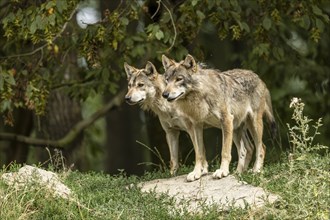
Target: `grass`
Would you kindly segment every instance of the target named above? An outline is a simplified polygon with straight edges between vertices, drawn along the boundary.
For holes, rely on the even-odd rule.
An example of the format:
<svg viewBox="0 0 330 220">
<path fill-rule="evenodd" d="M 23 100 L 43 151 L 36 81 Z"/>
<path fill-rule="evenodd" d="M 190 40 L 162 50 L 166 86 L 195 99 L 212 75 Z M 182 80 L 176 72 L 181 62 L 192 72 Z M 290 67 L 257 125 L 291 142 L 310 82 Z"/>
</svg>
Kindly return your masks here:
<svg viewBox="0 0 330 220">
<path fill-rule="evenodd" d="M 308 119 L 306 123 L 300 124 L 288 125 L 291 143 L 291 151 L 283 154 L 280 161 L 266 165 L 262 173 L 258 174 L 246 173 L 237 177 L 253 185 L 262 187 L 273 193 L 280 195 L 281 199 L 274 204 L 270 204 L 258 209 L 252 209 L 248 207 L 244 209 L 234 208 L 228 211 L 218 211 L 216 207 L 203 207 L 203 213 L 197 214 L 189 214 L 187 210 L 177 210 L 178 205 L 173 199 L 166 196 L 157 196 L 152 193 L 148 194 L 142 194 L 137 184 L 143 181 L 169 177 L 169 171 L 150 172 L 141 177 L 127 176 L 123 173 L 113 176 L 97 172 L 82 173 L 75 171 L 64 171 L 59 173 L 62 180 L 75 194 L 74 199 L 69 201 L 59 198 L 53 198 L 45 189 L 29 186 L 23 189 L 19 189 L 5 185 L 0 179 L 0 219 L 107 219 L 241 219 L 329 219 L 330 195 L 330 178 L 329 153 L 324 145 L 312 144 L 316 133 L 309 134 L 306 128 L 312 121 Z M 184 167 L 180 170 L 180 174 L 187 173 L 192 167 Z M 9 170 L 15 171 L 20 167 L 14 164 Z M 309 146 L 301 144 L 307 138 Z M 306 117 L 301 114 L 293 114 L 297 117 Z M 6 171 L 2 168 L 0 175 Z M 298 118 L 292 118 L 297 123 Z M 300 132 L 305 132 L 301 136 Z M 303 139 L 298 139 L 303 136 Z"/>
<path fill-rule="evenodd" d="M 94 172 L 86 173 L 74 172 L 60 173 L 63 182 L 75 192 L 75 199 L 71 201 L 52 197 L 46 190 L 30 187 L 19 190 L 4 184 L 0 181 L 0 219 L 328 219 L 329 213 L 329 193 L 330 179 L 328 154 L 322 156 L 310 153 L 303 158 L 292 162 L 286 162 L 284 157 L 282 162 L 265 166 L 263 173 L 256 175 L 248 173 L 238 177 L 254 185 L 261 186 L 272 192 L 280 195 L 282 199 L 277 204 L 268 204 L 259 210 L 243 209 L 234 209 L 228 212 L 218 212 L 214 207 L 209 208 L 205 207 L 203 214 L 190 216 L 184 209 L 183 215 L 179 210 L 175 210 L 176 205 L 173 199 L 165 196 L 158 198 L 153 194 L 142 194 L 137 186 L 140 181 L 168 177 L 168 173 L 160 172 L 148 173 L 141 177 L 132 176 L 128 177 L 123 174 L 115 176 Z"/>
</svg>

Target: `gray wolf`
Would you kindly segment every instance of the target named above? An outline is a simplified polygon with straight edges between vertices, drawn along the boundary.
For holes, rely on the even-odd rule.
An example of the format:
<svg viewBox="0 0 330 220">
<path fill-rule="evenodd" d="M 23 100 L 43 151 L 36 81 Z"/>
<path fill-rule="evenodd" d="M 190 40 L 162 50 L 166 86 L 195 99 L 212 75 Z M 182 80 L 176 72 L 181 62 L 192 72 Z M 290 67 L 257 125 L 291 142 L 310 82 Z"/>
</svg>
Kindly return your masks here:
<svg viewBox="0 0 330 220">
<path fill-rule="evenodd" d="M 229 175 L 229 166 L 231 159 L 231 149 L 233 140 L 238 149 L 244 149 L 239 153 L 239 157 L 243 156 L 247 157 L 246 162 L 250 163 L 251 155 L 243 150 L 251 148 L 248 131 L 252 137 L 253 142 L 256 147 L 256 159 L 253 169 L 254 172 L 259 172 L 263 166 L 266 148 L 262 141 L 263 129 L 263 116 L 265 115 L 272 124 L 275 123 L 272 108 L 270 94 L 264 82 L 254 72 L 247 70 L 237 69 L 221 72 L 217 70 L 205 68 L 204 66 L 197 63 L 191 55 L 187 55 L 185 59 L 180 62 L 176 62 L 163 55 L 162 60 L 165 71 L 164 75 L 167 84 L 162 96 L 170 102 L 176 103 L 176 107 L 183 112 L 190 123 L 196 138 L 200 141 L 194 147 L 196 158 L 195 168 L 191 175 L 195 175 L 198 177 L 202 169 L 203 145 L 201 141 L 203 133 L 203 125 L 215 127 L 222 129 L 222 142 L 221 163 L 220 168 L 213 173 L 213 178 L 221 178 Z"/>
<path fill-rule="evenodd" d="M 203 140 L 203 136 L 196 136 L 195 130 L 192 125 L 189 119 L 185 116 L 185 112 L 178 109 L 175 102 L 171 103 L 162 97 L 162 94 L 165 89 L 166 84 L 164 76 L 158 73 L 154 65 L 149 61 L 144 69 L 138 69 L 125 63 L 124 66 L 128 82 L 128 91 L 125 97 L 127 103 L 131 105 L 140 104 L 143 110 L 150 110 L 157 115 L 166 134 L 166 138 L 170 153 L 170 171 L 172 175 L 175 174 L 179 166 L 178 158 L 179 138 L 180 131 L 186 131 L 190 136 L 194 146 L 200 145 L 200 152 L 198 160 L 201 164 L 199 174 L 194 173 L 187 176 L 187 181 L 192 181 L 197 179 L 208 172 L 208 164 L 206 160 Z M 238 172 L 241 172 L 246 169 L 252 156 L 253 148 L 244 135 L 242 143 L 235 145 L 243 149 L 238 149 L 241 155 L 239 160 L 239 164 L 237 168 Z M 204 126 L 205 129 L 208 126 Z"/>
<path fill-rule="evenodd" d="M 176 103 L 170 103 L 162 97 L 162 93 L 166 85 L 164 77 L 158 73 L 154 65 L 149 61 L 144 69 L 138 69 L 129 65 L 125 62 L 124 67 L 127 75 L 128 85 L 128 91 L 124 98 L 129 105 L 140 104 L 143 110 L 150 110 L 158 116 L 160 123 L 166 134 L 166 138 L 170 153 L 170 171 L 173 176 L 179 167 L 179 158 L 178 154 L 179 146 L 179 139 L 180 131 L 187 131 L 190 135 L 189 123 L 181 112 L 176 107 Z M 202 165 L 201 172 L 204 174 L 208 173 L 208 164 L 205 158 L 205 153 L 202 147 L 201 152 L 201 161 Z"/>
</svg>

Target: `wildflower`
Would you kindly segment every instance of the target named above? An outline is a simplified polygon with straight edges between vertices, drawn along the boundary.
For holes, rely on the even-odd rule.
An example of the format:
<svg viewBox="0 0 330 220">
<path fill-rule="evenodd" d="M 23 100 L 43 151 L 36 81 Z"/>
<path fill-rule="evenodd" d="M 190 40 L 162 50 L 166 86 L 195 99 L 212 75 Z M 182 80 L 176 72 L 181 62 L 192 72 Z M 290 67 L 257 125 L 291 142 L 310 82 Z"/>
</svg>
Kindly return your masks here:
<svg viewBox="0 0 330 220">
<path fill-rule="evenodd" d="M 291 102 L 289 106 L 291 108 L 295 106 L 302 101 L 300 100 L 302 99 L 295 97 L 294 96 L 291 100 Z"/>
</svg>

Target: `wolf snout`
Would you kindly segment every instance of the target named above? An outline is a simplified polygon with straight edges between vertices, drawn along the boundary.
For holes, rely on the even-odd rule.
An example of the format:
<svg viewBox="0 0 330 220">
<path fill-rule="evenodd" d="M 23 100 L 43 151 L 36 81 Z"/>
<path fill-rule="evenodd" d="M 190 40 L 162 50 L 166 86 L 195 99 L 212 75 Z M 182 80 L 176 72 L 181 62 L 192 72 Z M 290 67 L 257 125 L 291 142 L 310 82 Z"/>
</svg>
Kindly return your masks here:
<svg viewBox="0 0 330 220">
<path fill-rule="evenodd" d="M 162 93 L 162 95 L 166 100 L 169 96 L 169 92 L 166 92 L 166 91 Z"/>
<path fill-rule="evenodd" d="M 130 102 L 131 98 L 131 96 L 127 95 L 125 97 L 125 101 L 128 102 Z"/>
</svg>

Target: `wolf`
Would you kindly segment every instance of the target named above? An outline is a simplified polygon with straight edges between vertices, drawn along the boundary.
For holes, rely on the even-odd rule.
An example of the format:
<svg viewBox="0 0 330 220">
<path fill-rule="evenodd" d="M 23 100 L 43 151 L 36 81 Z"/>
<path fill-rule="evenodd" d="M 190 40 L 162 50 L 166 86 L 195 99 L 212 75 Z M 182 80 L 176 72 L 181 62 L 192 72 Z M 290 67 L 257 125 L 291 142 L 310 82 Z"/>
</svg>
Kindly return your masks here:
<svg viewBox="0 0 330 220">
<path fill-rule="evenodd" d="M 144 69 L 138 69 L 125 63 L 124 64 L 125 71 L 127 75 L 128 85 L 128 91 L 125 97 L 126 102 L 131 105 L 140 104 L 143 110 L 149 110 L 158 116 L 161 125 L 166 134 L 166 139 L 170 153 L 170 174 L 175 175 L 179 167 L 179 139 L 180 131 L 187 131 L 189 134 L 189 126 L 188 122 L 181 112 L 176 107 L 176 103 L 170 103 L 161 97 L 166 84 L 163 75 L 159 74 L 153 64 L 149 60 Z M 208 173 L 208 164 L 205 158 L 205 153 L 202 148 L 201 159 L 202 166 L 201 170 L 203 174 Z"/>
<path fill-rule="evenodd" d="M 232 141 L 238 148 L 247 149 L 242 145 L 250 146 L 251 142 L 248 136 L 252 136 L 253 143 L 256 149 L 256 159 L 253 168 L 253 172 L 259 172 L 263 166 L 266 148 L 262 141 L 263 129 L 263 116 L 265 115 L 274 129 L 275 123 L 272 107 L 270 93 L 265 84 L 255 73 L 249 70 L 237 69 L 221 72 L 217 70 L 207 68 L 203 65 L 196 62 L 194 58 L 188 54 L 184 60 L 177 62 L 163 55 L 162 61 L 165 71 L 164 76 L 167 84 L 162 94 L 165 99 L 172 103 L 176 103 L 177 108 L 182 111 L 192 126 L 197 137 L 202 137 L 203 133 L 203 125 L 219 128 L 222 130 L 222 142 L 221 161 L 220 168 L 213 173 L 213 178 L 221 178 L 229 175 L 229 165 L 231 161 L 231 153 Z M 199 176 L 202 168 L 200 160 L 203 146 L 201 142 L 195 146 L 196 161 L 194 170 L 191 175 Z M 239 157 L 244 152 L 243 151 L 239 153 Z"/>
<path fill-rule="evenodd" d="M 200 146 L 200 152 L 198 155 L 198 160 L 200 163 L 200 171 L 197 176 L 196 173 L 188 174 L 187 181 L 192 181 L 197 179 L 201 176 L 208 173 L 208 165 L 205 154 L 205 150 L 202 136 L 196 136 L 195 130 L 192 126 L 190 119 L 186 117 L 184 111 L 179 110 L 176 103 L 171 103 L 162 97 L 162 94 L 166 86 L 164 75 L 158 73 L 154 65 L 148 61 L 144 69 L 138 69 L 129 65 L 124 62 L 124 68 L 127 75 L 128 85 L 128 91 L 125 97 L 126 102 L 131 105 L 140 104 L 143 110 L 149 110 L 156 114 L 158 117 L 162 127 L 166 134 L 166 138 L 170 153 L 170 171 L 173 176 L 176 173 L 179 166 L 178 155 L 180 130 L 188 133 L 194 146 Z M 253 151 L 253 146 L 244 135 L 242 143 L 235 145 L 239 148 L 240 156 L 239 163 L 237 169 L 238 173 L 246 169 L 251 159 Z"/>
</svg>

